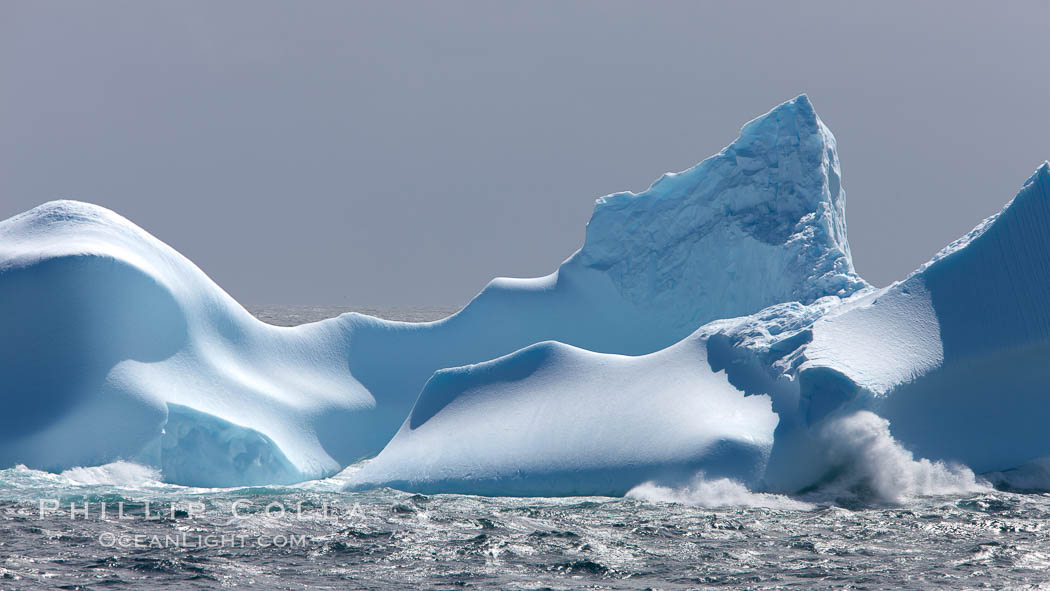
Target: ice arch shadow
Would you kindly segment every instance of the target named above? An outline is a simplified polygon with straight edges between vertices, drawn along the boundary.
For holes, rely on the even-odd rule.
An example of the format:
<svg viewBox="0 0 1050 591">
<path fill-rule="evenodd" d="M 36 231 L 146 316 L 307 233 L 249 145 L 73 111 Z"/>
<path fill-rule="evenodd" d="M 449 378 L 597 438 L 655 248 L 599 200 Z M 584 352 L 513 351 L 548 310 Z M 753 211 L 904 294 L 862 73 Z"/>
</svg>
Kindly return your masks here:
<svg viewBox="0 0 1050 591">
<path fill-rule="evenodd" d="M 0 328 L 7 338 L 0 340 L 0 433 L 9 441 L 45 428 L 75 410 L 80 403 L 104 390 L 106 376 L 117 363 L 130 359 L 148 362 L 166 359 L 184 346 L 188 332 L 185 316 L 170 292 L 143 271 L 123 261 L 99 255 L 69 255 L 0 271 Z"/>
</svg>

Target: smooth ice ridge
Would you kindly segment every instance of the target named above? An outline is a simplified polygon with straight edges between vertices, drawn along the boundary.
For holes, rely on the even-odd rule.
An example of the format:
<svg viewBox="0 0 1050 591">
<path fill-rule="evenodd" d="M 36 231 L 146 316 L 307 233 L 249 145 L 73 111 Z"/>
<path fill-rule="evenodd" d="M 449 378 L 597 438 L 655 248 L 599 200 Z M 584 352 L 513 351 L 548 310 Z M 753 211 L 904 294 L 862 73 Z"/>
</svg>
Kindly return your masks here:
<svg viewBox="0 0 1050 591">
<path fill-rule="evenodd" d="M 659 477 L 661 481 L 680 482 L 699 472 L 756 481 L 770 451 L 777 420 L 766 397 L 746 397 L 706 366 L 703 344 L 689 338 L 662 351 L 639 357 L 595 353 L 553 342 L 542 342 L 500 359 L 460 368 L 441 370 L 430 379 L 404 425 L 383 452 L 349 479 L 354 488 L 369 488 L 382 485 L 424 492 L 457 492 L 496 495 L 623 495 L 639 483 Z"/>
<path fill-rule="evenodd" d="M 347 420 L 349 415 L 374 406 L 374 398 L 346 371 L 346 334 L 332 323 L 280 329 L 257 321 L 184 257 L 120 216 L 94 205 L 58 200 L 0 223 L 0 360 L 0 384 L 5 412 L 0 414 L 0 465 L 23 465 L 55 471 L 127 460 L 159 468 L 167 481 L 210 486 L 293 482 L 332 474 L 345 464 L 328 452 L 342 435 L 333 427 Z"/>
<path fill-rule="evenodd" d="M 1050 376 L 1040 361 L 1050 346 L 1050 169 L 1044 164 L 1009 205 L 903 281 L 876 291 L 855 274 L 849 254 L 836 142 L 803 94 L 747 124 L 733 145 L 685 172 L 666 175 L 641 194 L 619 193 L 598 200 L 583 247 L 548 277 L 494 280 L 459 313 L 438 322 L 411 325 L 354 314 L 290 329 L 257 321 L 188 260 L 132 223 L 101 207 L 70 201 L 49 203 L 0 223 L 0 392 L 0 468 L 20 465 L 52 471 L 132 462 L 167 482 L 205 487 L 294 482 L 331 475 L 354 463 L 338 480 L 355 489 L 390 485 L 406 490 L 507 495 L 646 494 L 704 504 L 697 496 L 720 491 L 864 491 L 883 501 L 983 487 L 973 472 L 994 472 L 996 482 L 1037 489 L 1050 451 L 1042 425 L 1050 407 L 1043 392 Z"/>
</svg>

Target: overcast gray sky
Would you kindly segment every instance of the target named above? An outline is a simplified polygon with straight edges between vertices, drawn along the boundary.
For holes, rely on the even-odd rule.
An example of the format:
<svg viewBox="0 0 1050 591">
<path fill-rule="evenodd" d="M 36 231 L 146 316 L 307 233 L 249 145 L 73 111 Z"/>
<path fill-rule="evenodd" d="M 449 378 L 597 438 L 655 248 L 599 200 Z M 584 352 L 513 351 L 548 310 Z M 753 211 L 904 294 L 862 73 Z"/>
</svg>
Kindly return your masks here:
<svg viewBox="0 0 1050 591">
<path fill-rule="evenodd" d="M 839 141 L 851 244 L 858 271 L 878 285 L 901 277 L 1003 205 L 1050 152 L 1049 2 L 689 2 L 168 2 L 0 2 L 0 219 L 58 197 L 91 201 L 116 210 L 187 255 L 241 302 L 357 305 L 462 304 L 493 277 L 545 275 L 581 245 L 594 199 L 610 192 L 644 189 L 663 172 L 685 169 L 734 140 L 742 123 L 805 91 Z"/>
</svg>

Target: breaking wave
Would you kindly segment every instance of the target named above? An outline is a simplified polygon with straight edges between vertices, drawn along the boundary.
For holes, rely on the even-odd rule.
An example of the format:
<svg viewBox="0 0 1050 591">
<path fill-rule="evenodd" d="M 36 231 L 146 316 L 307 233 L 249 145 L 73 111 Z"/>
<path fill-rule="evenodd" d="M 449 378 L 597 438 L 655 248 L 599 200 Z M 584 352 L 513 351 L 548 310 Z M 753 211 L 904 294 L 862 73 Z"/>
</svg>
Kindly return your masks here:
<svg viewBox="0 0 1050 591">
<path fill-rule="evenodd" d="M 674 503 L 709 508 L 736 507 L 734 506 L 790 510 L 812 510 L 815 505 L 782 495 L 752 492 L 742 484 L 727 478 L 708 480 L 700 473 L 687 485 L 680 487 L 661 486 L 651 482 L 645 483 L 630 490 L 626 497 L 653 502 Z"/>
<path fill-rule="evenodd" d="M 818 456 L 807 459 L 826 466 L 825 476 L 797 497 L 752 491 L 740 482 L 725 478 L 708 480 L 700 473 L 686 485 L 675 487 L 648 482 L 634 488 L 627 493 L 627 497 L 654 502 L 674 503 L 708 508 L 741 507 L 799 510 L 813 509 L 821 502 L 847 502 L 851 504 L 905 504 L 920 497 L 960 495 L 992 491 L 991 484 L 963 465 L 917 458 L 893 438 L 887 420 L 869 411 L 859 411 L 848 415 L 830 418 L 816 432 Z"/>
<path fill-rule="evenodd" d="M 964 494 L 991 490 L 990 484 L 978 477 L 966 466 L 919 458 L 905 448 L 891 436 L 889 421 L 869 411 L 859 411 L 848 415 L 832 418 L 818 431 L 818 439 L 825 454 L 824 460 L 830 468 L 828 475 L 818 488 L 819 492 L 856 495 L 861 501 L 892 503 L 903 503 L 916 497 Z"/>
<path fill-rule="evenodd" d="M 59 475 L 68 480 L 70 484 L 79 485 L 109 485 L 127 487 L 133 487 L 153 485 L 162 485 L 160 472 L 156 469 L 125 461 L 118 461 L 113 463 L 90 467 L 75 467 L 64 471 Z"/>
</svg>

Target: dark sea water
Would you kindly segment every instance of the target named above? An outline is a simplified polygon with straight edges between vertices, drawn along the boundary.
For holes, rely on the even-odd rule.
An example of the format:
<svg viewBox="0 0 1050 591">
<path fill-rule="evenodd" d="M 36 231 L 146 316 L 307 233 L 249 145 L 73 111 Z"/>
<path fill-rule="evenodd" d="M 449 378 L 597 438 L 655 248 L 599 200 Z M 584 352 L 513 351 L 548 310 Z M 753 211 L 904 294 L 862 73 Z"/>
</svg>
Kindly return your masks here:
<svg viewBox="0 0 1050 591">
<path fill-rule="evenodd" d="M 800 499 L 750 493 L 738 487 L 717 485 L 683 504 L 659 501 L 659 495 L 640 498 L 490 498 L 459 495 L 422 496 L 386 489 L 356 493 L 341 492 L 341 476 L 284 488 L 196 489 L 158 483 L 154 472 L 136 465 L 119 463 L 52 474 L 21 468 L 0 471 L 0 589 L 709 589 L 928 589 L 1050 589 L 1050 495 L 1006 493 L 989 489 L 948 496 L 922 496 L 891 505 L 852 496 L 812 496 Z M 296 324 L 341 313 L 333 308 L 262 308 L 252 311 L 274 324 Z M 432 320 L 452 311 L 423 309 L 408 312 L 376 311 L 378 315 L 397 319 Z"/>
</svg>

